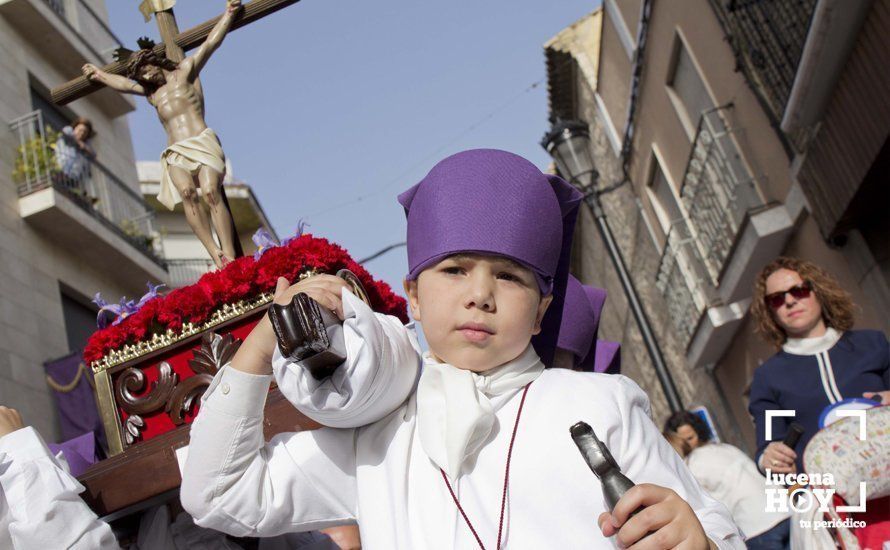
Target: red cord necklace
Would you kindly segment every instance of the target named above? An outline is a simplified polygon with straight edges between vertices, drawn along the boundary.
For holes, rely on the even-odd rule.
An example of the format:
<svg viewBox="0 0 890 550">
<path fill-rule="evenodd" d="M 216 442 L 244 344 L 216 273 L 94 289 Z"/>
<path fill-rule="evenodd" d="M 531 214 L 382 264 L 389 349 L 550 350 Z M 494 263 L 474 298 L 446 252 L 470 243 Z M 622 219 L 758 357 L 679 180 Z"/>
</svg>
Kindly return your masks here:
<svg viewBox="0 0 890 550">
<path fill-rule="evenodd" d="M 531 382 L 524 387 L 518 411 L 516 417 L 510 442 L 507 455 L 504 480 L 504 485 L 501 506 L 496 550 L 500 550 L 503 530 L 503 524 L 508 485 L 511 458 L 514 444 L 521 415 L 528 390 L 531 384 Z M 443 469 L 440 468 L 441 475 L 458 509 L 478 543 L 481 549 L 485 550 L 485 546 L 461 505 L 453 490 Z"/>
</svg>

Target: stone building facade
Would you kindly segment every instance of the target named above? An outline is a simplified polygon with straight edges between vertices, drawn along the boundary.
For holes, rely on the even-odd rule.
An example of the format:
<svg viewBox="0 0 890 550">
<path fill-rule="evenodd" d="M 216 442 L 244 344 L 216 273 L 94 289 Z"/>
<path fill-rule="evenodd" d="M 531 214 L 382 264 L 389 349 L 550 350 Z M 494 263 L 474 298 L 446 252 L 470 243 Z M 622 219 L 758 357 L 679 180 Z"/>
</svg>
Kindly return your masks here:
<svg viewBox="0 0 890 550">
<path fill-rule="evenodd" d="M 836 275 L 861 307 L 857 326 L 888 330 L 887 251 L 890 233 L 867 206 L 883 194 L 876 182 L 887 173 L 887 77 L 864 80 L 886 61 L 887 1 L 863 2 L 841 15 L 827 2 L 728 3 L 705 0 L 671 3 L 642 0 L 605 0 L 602 8 L 573 24 L 545 44 L 552 119 L 579 119 L 589 124 L 601 188 L 615 188 L 600 197 L 686 407 L 704 404 L 713 415 L 721 438 L 752 451 L 753 427 L 748 416 L 746 394 L 754 369 L 774 352 L 754 332 L 748 313 L 754 277 L 764 264 L 782 253 L 815 261 Z M 609 290 L 600 337 L 622 341 L 623 371 L 641 384 L 653 400 L 653 418 L 660 423 L 668 414 L 667 405 L 589 211 L 583 208 L 577 232 L 573 271 L 584 281 Z M 854 137 L 852 119 L 866 131 Z M 856 143 L 856 151 L 828 145 Z M 826 170 L 836 179 L 825 180 Z"/>
<path fill-rule="evenodd" d="M 78 350 L 95 327 L 96 308 L 89 301 L 96 292 L 113 300 L 124 295 L 132 297 L 144 294 L 146 281 L 166 281 L 163 259 L 153 244 L 153 213 L 140 197 L 127 114 L 135 109 L 134 101 L 107 89 L 59 108 L 49 101 L 49 89 L 79 75 L 83 63 L 106 64 L 119 43 L 107 25 L 107 13 L 104 0 L 1 0 L 0 5 L 0 119 L 5 123 L 0 131 L 0 353 L 0 404 L 15 408 L 50 441 L 58 435 L 57 419 L 42 363 Z M 52 135 L 79 115 L 89 118 L 98 134 L 90 141 L 97 155 L 86 174 L 74 181 L 60 177 L 58 167 L 51 155 Z"/>
</svg>

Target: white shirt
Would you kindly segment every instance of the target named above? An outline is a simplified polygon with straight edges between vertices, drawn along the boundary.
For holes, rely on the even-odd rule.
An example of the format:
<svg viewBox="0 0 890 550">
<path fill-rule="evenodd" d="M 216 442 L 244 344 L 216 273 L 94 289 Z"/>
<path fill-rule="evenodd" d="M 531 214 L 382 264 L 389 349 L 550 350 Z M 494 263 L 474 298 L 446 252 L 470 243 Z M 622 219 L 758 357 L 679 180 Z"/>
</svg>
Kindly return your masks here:
<svg viewBox="0 0 890 550">
<path fill-rule="evenodd" d="M 763 533 L 790 516 L 788 512 L 766 512 L 766 478 L 761 475 L 752 459 L 736 447 L 721 443 L 708 443 L 695 449 L 687 458 L 687 463 L 691 472 L 704 490 L 727 507 L 736 523 L 748 538 L 754 537 Z"/>
<path fill-rule="evenodd" d="M 0 438 L 0 549 L 31 550 L 121 550 L 110 526 L 96 515 L 78 495 L 85 489 L 68 471 L 66 462 L 52 455 L 38 432 L 31 427 L 25 427 Z M 173 523 L 165 506 L 159 506 L 145 511 L 140 522 L 137 543 L 130 546 L 130 550 L 233 550 L 241 547 L 227 540 L 223 534 L 195 526 L 188 514 L 180 514 Z"/>
<path fill-rule="evenodd" d="M 13 548 L 19 550 L 77 549 L 88 550 L 119 550 L 119 546 L 108 524 L 99 520 L 78 495 L 85 489 L 53 456 L 36 430 L 31 427 L 25 427 L 0 438 L 0 543 L 0 548 Z"/>
<path fill-rule="evenodd" d="M 263 408 L 272 376 L 251 375 L 223 366 L 203 396 L 201 410 L 192 426 L 190 450 L 183 476 L 181 500 L 197 524 L 240 536 L 271 536 L 287 532 L 312 530 L 356 520 L 359 524 L 364 549 L 477 548 L 477 544 L 450 495 L 439 470 L 424 452 L 417 431 L 417 393 L 378 421 L 360 428 L 324 428 L 307 432 L 280 434 L 264 445 L 262 432 Z M 514 446 L 504 527 L 504 548 L 613 548 L 613 542 L 604 538 L 595 520 L 605 510 L 599 482 L 582 458 L 569 434 L 569 427 L 581 419 L 591 425 L 612 452 L 626 474 L 637 483 L 653 483 L 673 489 L 693 507 L 709 537 L 722 548 L 744 548 L 744 544 L 726 509 L 702 492 L 690 473 L 650 420 L 646 395 L 630 380 L 619 376 L 595 375 L 558 369 L 544 371 L 530 386 Z M 491 433 L 462 476 L 451 483 L 455 493 L 487 548 L 496 542 L 507 450 L 520 399 L 520 389 L 490 398 L 496 418 Z M 383 329 L 363 333 L 365 349 L 401 349 L 389 357 L 404 357 L 403 361 L 373 361 L 381 379 L 417 376 L 418 354 L 404 347 L 404 340 L 374 341 L 384 333 Z M 358 325 L 374 326 L 375 315 L 367 315 Z"/>
</svg>

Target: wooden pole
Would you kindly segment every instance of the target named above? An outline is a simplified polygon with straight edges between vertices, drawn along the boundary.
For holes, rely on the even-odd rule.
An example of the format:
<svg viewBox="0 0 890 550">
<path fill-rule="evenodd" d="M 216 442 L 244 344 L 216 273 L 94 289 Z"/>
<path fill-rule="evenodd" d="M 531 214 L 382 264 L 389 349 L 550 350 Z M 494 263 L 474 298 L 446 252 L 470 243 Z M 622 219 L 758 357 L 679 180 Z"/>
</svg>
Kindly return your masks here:
<svg viewBox="0 0 890 550">
<path fill-rule="evenodd" d="M 161 38 L 165 46 L 166 57 L 177 63 L 183 60 L 185 56 L 184 51 L 176 42 L 176 38 L 179 34 L 179 32 L 173 11 L 169 10 L 160 11 L 155 13 L 155 17 Z"/>
<path fill-rule="evenodd" d="M 230 32 L 298 2 L 300 0 L 252 0 L 246 4 L 236 17 Z M 51 98 L 53 102 L 59 105 L 63 105 L 102 89 L 103 85 L 89 80 L 83 75 L 52 89 Z M 219 16 L 176 35 L 174 42 L 183 52 L 188 51 L 200 45 L 206 38 L 221 16 Z M 115 62 L 103 67 L 104 71 L 113 74 L 122 75 L 125 71 L 125 63 Z M 161 43 L 155 46 L 153 50 L 159 54 L 165 52 L 165 44 Z"/>
</svg>

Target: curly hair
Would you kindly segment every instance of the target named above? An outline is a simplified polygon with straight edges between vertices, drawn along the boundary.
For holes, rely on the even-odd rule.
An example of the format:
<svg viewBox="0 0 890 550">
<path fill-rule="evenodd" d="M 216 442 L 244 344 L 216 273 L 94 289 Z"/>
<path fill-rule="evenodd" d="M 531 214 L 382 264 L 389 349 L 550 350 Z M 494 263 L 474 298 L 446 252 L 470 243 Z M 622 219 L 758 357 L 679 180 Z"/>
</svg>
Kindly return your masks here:
<svg viewBox="0 0 890 550">
<path fill-rule="evenodd" d="M 809 283 L 819 302 L 825 324 L 839 331 L 851 330 L 855 320 L 854 312 L 855 308 L 851 295 L 842 288 L 836 279 L 823 269 L 812 262 L 791 257 L 778 257 L 763 268 L 755 281 L 751 311 L 756 324 L 756 331 L 768 342 L 779 348 L 787 341 L 787 334 L 778 324 L 772 311 L 766 303 L 766 282 L 769 276 L 781 269 L 785 269 L 796 272 L 801 279 Z"/>
<path fill-rule="evenodd" d="M 127 60 L 126 65 L 126 76 L 131 79 L 139 81 L 139 74 L 142 68 L 146 65 L 153 65 L 163 69 L 172 70 L 177 68 L 178 64 L 162 54 L 155 53 L 152 49 L 145 48 L 132 53 Z"/>
<path fill-rule="evenodd" d="M 688 425 L 695 431 L 700 441 L 703 443 L 712 439 L 711 430 L 705 421 L 698 415 L 686 410 L 682 410 L 674 413 L 666 420 L 664 427 L 664 432 L 676 432 L 681 426 Z"/>
</svg>

